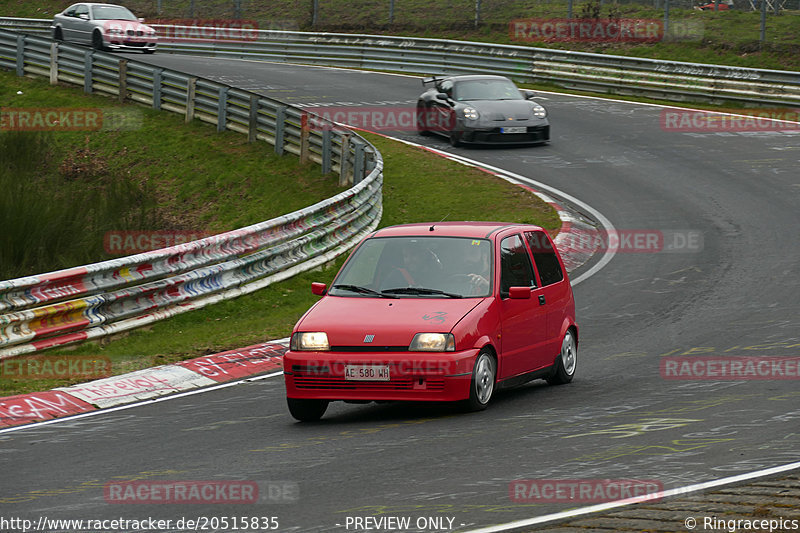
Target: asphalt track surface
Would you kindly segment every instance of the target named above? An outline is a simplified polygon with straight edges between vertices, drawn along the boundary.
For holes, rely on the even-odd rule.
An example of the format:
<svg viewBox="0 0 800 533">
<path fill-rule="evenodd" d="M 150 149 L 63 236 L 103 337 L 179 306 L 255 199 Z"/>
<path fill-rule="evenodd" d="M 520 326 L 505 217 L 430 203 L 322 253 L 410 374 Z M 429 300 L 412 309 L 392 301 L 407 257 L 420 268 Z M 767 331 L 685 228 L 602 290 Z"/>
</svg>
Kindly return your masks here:
<svg viewBox="0 0 800 533">
<path fill-rule="evenodd" d="M 749 133 L 693 133 L 664 131 L 659 107 L 554 94 L 541 94 L 552 124 L 552 141 L 547 147 L 451 149 L 445 140 L 404 133 L 397 135 L 539 180 L 591 204 L 621 230 L 665 230 L 671 235 L 702 234 L 702 246 L 657 253 L 618 253 L 607 266 L 575 288 L 580 335 L 578 375 L 572 384 L 553 388 L 540 381 L 497 394 L 488 411 L 466 415 L 445 406 L 332 404 L 320 423 L 296 424 L 287 412 L 281 376 L 147 406 L 0 435 L 0 500 L 2 515 L 31 518 L 158 518 L 248 516 L 277 516 L 281 531 L 354 531 L 353 517 L 410 517 L 413 531 L 418 518 L 443 518 L 445 527 L 418 528 L 426 531 L 465 530 L 561 511 L 576 504 L 512 501 L 508 485 L 515 480 L 639 479 L 657 481 L 668 489 L 800 460 L 800 395 L 796 380 L 668 380 L 661 377 L 660 361 L 671 356 L 800 356 L 800 245 L 797 237 L 800 226 L 800 131 Z M 374 73 L 156 54 L 138 59 L 212 78 L 295 104 L 413 105 L 422 88 L 418 79 Z M 284 482 L 298 491 L 284 501 L 245 505 L 108 504 L 102 490 L 108 481 L 121 480 L 242 480 Z M 675 531 L 686 530 L 676 519 Z M 391 166 L 384 173 L 391 184 Z"/>
</svg>

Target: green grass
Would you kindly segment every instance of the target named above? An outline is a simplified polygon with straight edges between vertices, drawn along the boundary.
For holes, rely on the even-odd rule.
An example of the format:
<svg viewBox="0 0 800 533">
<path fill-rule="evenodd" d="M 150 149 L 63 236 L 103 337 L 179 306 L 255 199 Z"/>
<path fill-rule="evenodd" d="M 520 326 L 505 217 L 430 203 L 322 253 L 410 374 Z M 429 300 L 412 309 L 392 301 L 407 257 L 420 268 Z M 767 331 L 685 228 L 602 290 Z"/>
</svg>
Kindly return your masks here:
<svg viewBox="0 0 800 533">
<path fill-rule="evenodd" d="M 117 257 L 104 252 L 104 235 L 109 231 L 180 231 L 188 233 L 218 233 L 276 217 L 322 200 L 341 191 L 335 175 L 322 176 L 318 165 L 300 166 L 295 156 L 277 157 L 270 146 L 261 142 L 249 144 L 243 135 L 231 132 L 218 134 L 213 126 L 196 121 L 186 126 L 181 116 L 139 107 L 120 107 L 107 97 L 83 95 L 77 88 L 54 88 L 42 80 L 16 77 L 13 73 L 0 71 L 0 107 L 29 109 L 56 108 L 110 109 L 133 117 L 142 127 L 128 131 L 28 132 L 0 132 L 0 147 L 5 153 L 25 139 L 30 146 L 17 158 L 28 162 L 24 168 L 16 169 L 5 156 L 0 165 L 0 188 L 4 193 L 0 205 L 0 279 L 8 279 Z"/>
<path fill-rule="evenodd" d="M 248 145 L 240 134 L 217 134 L 212 126 L 197 123 L 185 126 L 181 118 L 140 109 L 145 115 L 144 137 L 135 141 L 124 132 L 100 134 L 89 141 L 91 146 L 104 154 L 115 171 L 148 177 L 164 218 L 174 209 L 176 223 L 184 216 L 202 222 L 202 227 L 217 228 L 263 220 L 310 204 L 321 196 L 335 194 L 334 177 L 320 177 L 318 167 L 302 168 L 294 157 L 274 158 L 265 144 Z M 310 293 L 311 281 L 329 282 L 343 261 L 341 257 L 326 266 L 256 292 L 107 339 L 45 352 L 43 356 L 82 355 L 110 357 L 114 374 L 232 349 L 287 336 L 297 319 L 317 298 Z M 561 225 L 554 210 L 528 191 L 490 175 L 382 137 L 367 135 L 384 156 L 385 169 L 383 226 L 410 222 L 447 220 L 494 220 L 540 224 L 555 234 Z M 27 100 L 13 101 L 13 106 L 109 106 L 110 99 L 84 97 L 75 89 L 52 88 L 45 84 L 0 73 L 2 85 L 15 93 L 20 87 Z M 73 384 L 74 380 L 38 380 L 12 379 L 0 375 L 0 397 Z M 285 165 L 290 186 L 275 180 L 263 183 Z M 65 134 L 53 134 L 57 145 L 69 152 L 70 143 Z M 83 146 L 83 133 L 72 140 L 72 149 Z M 2 105 L 9 106 L 6 88 L 0 94 Z"/>
<path fill-rule="evenodd" d="M 509 36 L 508 23 L 513 19 L 539 17 L 566 17 L 567 1 L 482 0 L 481 25 L 474 28 L 475 0 L 395 0 L 394 22 L 389 23 L 389 0 L 319 0 L 319 17 L 317 26 L 311 28 L 311 0 L 273 0 L 268 2 L 242 0 L 242 18 L 258 21 L 260 28 L 377 33 L 437 38 L 445 38 L 516 44 Z M 539 42 L 522 44 L 653 58 L 765 68 L 797 70 L 800 64 L 800 1 L 788 0 L 788 8 L 780 16 L 768 15 L 765 44 L 759 43 L 760 13 L 740 10 L 717 12 L 701 12 L 687 8 L 691 1 L 674 2 L 670 11 L 671 19 L 701 21 L 705 29 L 698 41 L 645 44 L 551 43 Z M 227 19 L 234 16 L 233 3 L 228 0 L 195 1 L 193 13 L 191 0 L 170 0 L 163 3 L 161 18 Z M 0 14 L 47 18 L 71 4 L 73 0 L 0 0 Z M 605 18 L 613 11 L 621 17 L 663 19 L 663 10 L 652 8 L 653 3 L 649 0 L 639 3 L 615 4 L 607 0 L 600 11 Z M 130 0 L 125 4 L 139 15 L 151 19 L 159 17 L 157 0 Z M 579 16 L 588 2 L 576 1 L 573 8 L 574 16 Z"/>
</svg>

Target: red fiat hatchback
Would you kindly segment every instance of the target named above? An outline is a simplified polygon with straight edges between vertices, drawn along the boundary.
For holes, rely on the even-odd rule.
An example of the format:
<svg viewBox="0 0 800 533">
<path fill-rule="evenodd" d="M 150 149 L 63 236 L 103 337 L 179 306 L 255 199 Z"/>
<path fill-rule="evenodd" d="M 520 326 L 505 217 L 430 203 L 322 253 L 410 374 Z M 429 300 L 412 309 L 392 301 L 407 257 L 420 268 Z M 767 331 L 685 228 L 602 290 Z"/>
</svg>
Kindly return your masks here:
<svg viewBox="0 0 800 533">
<path fill-rule="evenodd" d="M 446 222 L 389 227 L 372 233 L 357 246 L 330 286 L 314 282 L 311 291 L 323 297 L 296 323 L 284 361 L 288 405 L 292 416 L 301 421 L 319 420 L 331 401 L 463 401 L 470 410 L 485 409 L 497 388 L 518 385 L 539 377 L 553 384 L 570 383 L 576 371 L 578 335 L 573 294 L 564 265 L 548 234 L 538 226 L 482 222 Z"/>
</svg>

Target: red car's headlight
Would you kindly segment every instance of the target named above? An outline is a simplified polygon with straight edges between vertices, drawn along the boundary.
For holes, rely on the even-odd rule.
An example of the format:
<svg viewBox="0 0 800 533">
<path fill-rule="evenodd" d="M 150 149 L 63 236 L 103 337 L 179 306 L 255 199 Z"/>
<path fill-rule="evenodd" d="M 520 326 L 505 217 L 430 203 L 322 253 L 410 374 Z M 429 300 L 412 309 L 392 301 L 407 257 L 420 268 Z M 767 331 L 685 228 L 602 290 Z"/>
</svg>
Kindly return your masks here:
<svg viewBox="0 0 800 533">
<path fill-rule="evenodd" d="M 413 339 L 409 347 L 409 351 L 445 352 L 450 352 L 455 351 L 455 347 L 454 336 L 450 333 L 417 333 Z"/>
</svg>

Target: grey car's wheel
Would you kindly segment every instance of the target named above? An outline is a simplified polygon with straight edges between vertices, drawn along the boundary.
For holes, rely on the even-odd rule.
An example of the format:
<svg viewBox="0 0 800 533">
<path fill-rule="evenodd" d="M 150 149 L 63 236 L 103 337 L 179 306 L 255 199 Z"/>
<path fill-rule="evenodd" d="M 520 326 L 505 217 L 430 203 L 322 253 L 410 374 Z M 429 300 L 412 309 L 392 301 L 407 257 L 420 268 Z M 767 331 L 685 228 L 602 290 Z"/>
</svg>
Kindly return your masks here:
<svg viewBox="0 0 800 533">
<path fill-rule="evenodd" d="M 577 344 L 572 330 L 567 330 L 563 339 L 560 354 L 557 356 L 553 373 L 547 380 L 548 384 L 555 385 L 565 384 L 571 382 L 575 374 L 577 363 Z"/>
<path fill-rule="evenodd" d="M 449 137 L 449 141 L 450 145 L 454 147 L 458 147 L 461 146 L 461 133 L 456 131 L 451 131 Z"/>
<path fill-rule="evenodd" d="M 300 421 L 315 421 L 320 419 L 328 408 L 329 400 L 301 399 L 287 398 L 287 402 L 290 413 L 294 418 Z"/>
<path fill-rule="evenodd" d="M 63 33 L 61 27 L 57 27 L 54 29 L 53 36 L 54 40 L 59 41 L 63 41 Z"/>
<path fill-rule="evenodd" d="M 494 359 L 488 351 L 483 351 L 477 356 L 472 375 L 470 389 L 470 394 L 469 398 L 466 402 L 467 408 L 472 411 L 477 411 L 486 409 L 492 397 L 494 391 L 496 376 L 496 364 Z"/>
<path fill-rule="evenodd" d="M 92 36 L 92 46 L 95 50 L 99 50 L 101 51 L 105 49 L 105 47 L 101 33 L 97 31 L 95 31 Z"/>
</svg>

